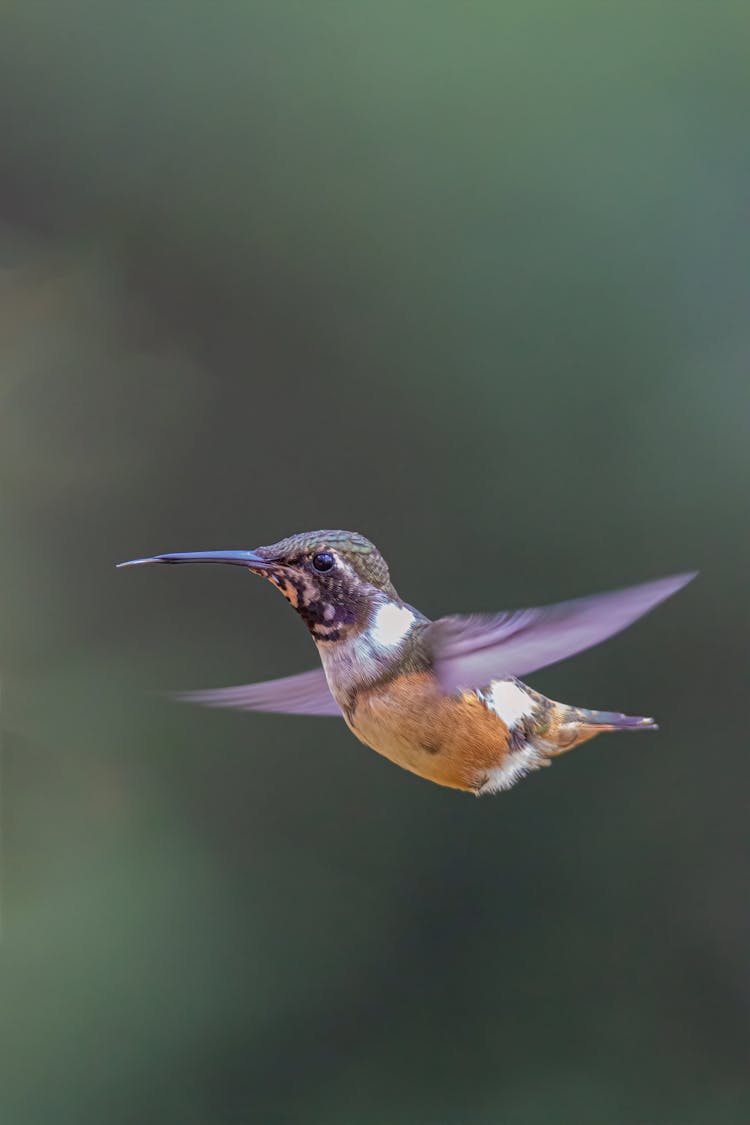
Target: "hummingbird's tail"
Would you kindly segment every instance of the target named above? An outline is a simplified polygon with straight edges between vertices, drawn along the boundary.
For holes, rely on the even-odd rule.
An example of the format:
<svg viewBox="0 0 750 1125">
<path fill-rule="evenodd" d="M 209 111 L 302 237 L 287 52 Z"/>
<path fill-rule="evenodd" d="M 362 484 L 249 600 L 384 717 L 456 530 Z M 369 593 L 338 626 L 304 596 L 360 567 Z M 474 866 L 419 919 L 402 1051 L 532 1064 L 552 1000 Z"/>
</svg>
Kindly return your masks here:
<svg viewBox="0 0 750 1125">
<path fill-rule="evenodd" d="M 658 726 L 652 717 L 632 716 L 616 712 L 590 710 L 558 704 L 557 723 L 553 721 L 549 734 L 553 736 L 554 754 L 564 753 L 597 735 L 607 731 L 630 730 L 657 730 Z"/>
<path fill-rule="evenodd" d="M 653 718 L 640 716 L 631 716 L 616 712 L 594 711 L 577 708 L 575 710 L 579 722 L 610 730 L 659 729 Z"/>
</svg>

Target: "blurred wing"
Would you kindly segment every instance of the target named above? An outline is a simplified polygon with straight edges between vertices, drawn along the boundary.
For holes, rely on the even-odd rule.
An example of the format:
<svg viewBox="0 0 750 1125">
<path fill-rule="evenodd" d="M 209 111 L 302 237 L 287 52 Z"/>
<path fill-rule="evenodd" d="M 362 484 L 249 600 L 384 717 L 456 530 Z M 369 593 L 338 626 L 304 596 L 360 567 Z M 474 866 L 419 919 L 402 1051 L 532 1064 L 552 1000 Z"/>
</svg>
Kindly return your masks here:
<svg viewBox="0 0 750 1125">
<path fill-rule="evenodd" d="M 629 625 L 689 582 L 696 573 L 688 573 L 669 577 L 620 590 L 543 607 L 519 610 L 492 616 L 479 615 L 446 617 L 433 622 L 426 630 L 424 635 L 434 658 L 436 673 L 445 692 L 482 687 L 493 679 L 523 675 L 554 663 L 597 644 Z"/>
<path fill-rule="evenodd" d="M 201 704 L 207 706 L 252 711 L 260 711 L 293 714 L 326 715 L 341 715 L 340 708 L 330 691 L 323 669 L 319 668 L 298 675 L 257 683 L 224 688 L 190 692 L 173 693 L 173 697 L 181 701 Z"/>
</svg>

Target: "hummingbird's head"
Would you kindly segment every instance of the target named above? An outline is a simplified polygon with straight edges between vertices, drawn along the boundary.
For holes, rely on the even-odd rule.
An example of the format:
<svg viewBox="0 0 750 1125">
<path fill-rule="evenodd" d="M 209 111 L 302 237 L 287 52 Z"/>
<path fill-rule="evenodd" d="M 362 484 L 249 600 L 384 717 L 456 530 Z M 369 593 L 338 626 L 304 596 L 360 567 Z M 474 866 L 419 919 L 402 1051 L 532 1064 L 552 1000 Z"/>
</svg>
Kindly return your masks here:
<svg viewBox="0 0 750 1125">
<path fill-rule="evenodd" d="M 276 543 L 251 550 L 227 550 L 164 554 L 119 564 L 125 566 L 159 563 L 187 563 L 210 562 L 240 565 L 272 582 L 306 622 L 316 641 L 333 642 L 352 632 L 366 627 L 374 605 L 380 602 L 399 600 L 391 581 L 387 565 L 375 545 L 358 533 L 340 530 L 320 530 L 295 534 Z"/>
<path fill-rule="evenodd" d="M 269 546 L 258 548 L 255 553 L 261 561 L 261 568 L 250 567 L 272 582 L 306 622 L 315 639 L 321 641 L 336 641 L 351 630 L 363 627 L 368 618 L 372 604 L 380 597 L 395 598 L 396 594 L 391 582 L 387 565 L 375 545 L 358 533 L 340 530 L 322 530 L 295 534 Z"/>
</svg>

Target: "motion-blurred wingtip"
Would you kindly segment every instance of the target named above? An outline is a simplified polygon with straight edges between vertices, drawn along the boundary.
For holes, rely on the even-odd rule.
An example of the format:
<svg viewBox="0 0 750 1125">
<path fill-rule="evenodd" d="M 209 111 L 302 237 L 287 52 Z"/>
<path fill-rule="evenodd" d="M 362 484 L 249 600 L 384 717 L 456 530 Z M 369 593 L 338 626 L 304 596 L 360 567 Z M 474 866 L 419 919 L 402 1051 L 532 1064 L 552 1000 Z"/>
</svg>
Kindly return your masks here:
<svg viewBox="0 0 750 1125">
<path fill-rule="evenodd" d="M 660 585 L 665 592 L 664 597 L 668 597 L 676 593 L 682 589 L 695 579 L 701 573 L 697 570 L 692 570 L 678 573 L 668 576 L 661 580 L 655 580 L 655 585 Z"/>
</svg>

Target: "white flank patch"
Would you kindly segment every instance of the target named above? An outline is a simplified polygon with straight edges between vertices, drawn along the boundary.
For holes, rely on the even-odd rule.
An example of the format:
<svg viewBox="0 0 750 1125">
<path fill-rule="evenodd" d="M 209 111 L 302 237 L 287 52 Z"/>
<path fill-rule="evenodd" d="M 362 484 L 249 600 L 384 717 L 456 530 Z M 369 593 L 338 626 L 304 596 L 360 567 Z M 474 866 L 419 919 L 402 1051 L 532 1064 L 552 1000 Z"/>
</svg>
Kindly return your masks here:
<svg viewBox="0 0 750 1125">
<path fill-rule="evenodd" d="M 483 695 L 487 704 L 510 729 L 521 719 L 532 714 L 535 707 L 535 702 L 518 683 L 512 680 L 499 680 L 492 683 L 488 691 L 484 691 Z"/>
<path fill-rule="evenodd" d="M 415 620 L 415 615 L 410 609 L 392 602 L 386 602 L 377 609 L 370 631 L 373 641 L 381 647 L 393 647 L 399 645 L 411 628 Z"/>
</svg>

